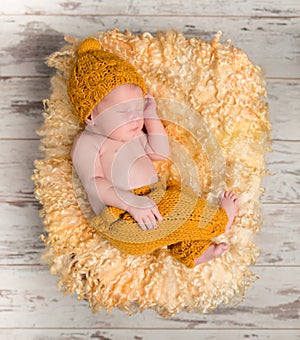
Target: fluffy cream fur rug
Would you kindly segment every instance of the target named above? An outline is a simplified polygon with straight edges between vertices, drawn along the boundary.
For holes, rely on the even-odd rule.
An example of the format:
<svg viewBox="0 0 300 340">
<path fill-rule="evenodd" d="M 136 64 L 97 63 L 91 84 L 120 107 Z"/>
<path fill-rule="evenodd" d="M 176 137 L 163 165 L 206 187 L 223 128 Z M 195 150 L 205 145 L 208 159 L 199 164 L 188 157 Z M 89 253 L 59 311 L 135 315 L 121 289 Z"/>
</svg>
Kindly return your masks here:
<svg viewBox="0 0 300 340">
<path fill-rule="evenodd" d="M 59 288 L 70 294 L 76 293 L 79 299 L 87 299 L 94 313 L 105 307 L 108 311 L 116 307 L 129 314 L 153 308 L 160 316 L 169 317 L 182 310 L 189 311 L 208 312 L 220 304 L 236 303 L 242 300 L 247 286 L 257 278 L 249 269 L 260 253 L 254 242 L 254 237 L 262 225 L 260 198 L 263 190 L 260 186 L 262 177 L 266 173 L 264 156 L 270 145 L 270 125 L 267 105 L 262 98 L 266 96 L 265 86 L 261 70 L 250 61 L 245 53 L 228 42 L 220 43 L 220 33 L 210 42 L 205 42 L 195 37 L 188 39 L 178 32 L 158 33 L 155 37 L 148 33 L 137 35 L 115 30 L 97 33 L 103 48 L 121 56 L 133 64 L 145 79 L 149 92 L 157 98 L 158 110 L 170 137 L 172 153 L 169 161 L 156 163 L 157 170 L 163 176 L 179 179 L 215 203 L 223 189 L 234 190 L 239 196 L 239 211 L 231 230 L 214 241 L 219 242 L 225 239 L 230 243 L 230 248 L 222 257 L 190 270 L 172 258 L 166 248 L 147 255 L 136 257 L 121 253 L 95 232 L 89 223 L 89 211 L 85 195 L 73 171 L 69 152 L 75 135 L 83 128 L 71 111 L 66 90 L 66 84 L 80 40 L 66 38 L 69 44 L 49 57 L 47 64 L 57 70 L 52 79 L 52 92 L 49 99 L 45 100 L 44 124 L 39 130 L 44 158 L 36 161 L 33 178 L 36 187 L 35 194 L 43 206 L 42 215 L 47 236 L 43 237 L 46 247 L 44 258 L 50 265 L 51 273 L 60 276 Z"/>
</svg>

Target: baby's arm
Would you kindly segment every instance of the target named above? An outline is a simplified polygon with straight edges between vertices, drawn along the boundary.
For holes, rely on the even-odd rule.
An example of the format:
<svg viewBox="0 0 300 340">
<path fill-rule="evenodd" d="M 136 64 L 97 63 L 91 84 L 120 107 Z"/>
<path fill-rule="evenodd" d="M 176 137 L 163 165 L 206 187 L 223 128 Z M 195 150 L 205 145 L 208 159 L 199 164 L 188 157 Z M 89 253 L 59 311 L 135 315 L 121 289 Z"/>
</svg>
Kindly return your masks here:
<svg viewBox="0 0 300 340">
<path fill-rule="evenodd" d="M 146 129 L 148 134 L 146 147 L 145 149 L 149 157 L 153 160 L 162 160 L 166 159 L 169 155 L 169 142 L 168 137 L 161 121 L 157 115 L 156 110 L 156 106 L 155 99 L 150 94 L 146 94 L 146 105 L 144 111 L 144 120 Z"/>
<path fill-rule="evenodd" d="M 132 193 L 131 191 L 119 189 L 103 176 L 102 167 L 100 162 L 97 162 L 96 169 L 96 174 L 95 181 L 97 188 L 98 195 L 99 195 L 102 202 L 107 206 L 112 206 L 127 211 L 136 221 L 142 230 L 148 230 L 156 228 L 157 224 L 156 220 L 161 221 L 162 217 L 154 201 L 147 197 L 139 196 Z"/>
<path fill-rule="evenodd" d="M 156 228 L 157 225 L 156 220 L 163 220 L 154 201 L 147 197 L 135 195 L 130 190 L 125 190 L 117 189 L 110 181 L 105 178 L 100 159 L 99 151 L 101 148 L 102 143 L 93 139 L 90 135 L 81 132 L 75 139 L 72 147 L 71 156 L 73 164 L 80 179 L 88 195 L 91 204 L 96 214 L 101 212 L 103 205 L 112 206 L 119 208 L 128 212 L 137 222 L 143 230 Z"/>
<path fill-rule="evenodd" d="M 119 189 L 113 186 L 112 183 L 104 178 L 96 178 L 97 190 L 100 196 L 102 201 L 108 206 L 113 206 L 119 208 L 128 212 L 136 221 L 140 227 L 144 230 L 148 230 L 156 228 L 157 226 L 156 220 L 161 221 L 162 217 L 154 201 L 147 197 L 140 196 L 136 195 L 129 191 Z"/>
</svg>

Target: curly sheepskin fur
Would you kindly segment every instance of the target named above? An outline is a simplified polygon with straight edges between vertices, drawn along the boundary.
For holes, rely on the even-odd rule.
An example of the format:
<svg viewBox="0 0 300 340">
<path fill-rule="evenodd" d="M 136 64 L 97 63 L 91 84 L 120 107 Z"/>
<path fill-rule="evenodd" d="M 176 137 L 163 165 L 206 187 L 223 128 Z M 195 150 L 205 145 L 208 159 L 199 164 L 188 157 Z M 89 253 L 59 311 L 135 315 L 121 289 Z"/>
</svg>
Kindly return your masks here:
<svg viewBox="0 0 300 340">
<path fill-rule="evenodd" d="M 46 236 L 42 236 L 46 246 L 44 258 L 50 265 L 51 273 L 59 276 L 59 288 L 69 294 L 77 294 L 78 298 L 87 300 L 93 312 L 98 312 L 104 307 L 109 311 L 118 308 L 129 314 L 151 308 L 164 317 L 169 317 L 183 310 L 204 313 L 212 310 L 221 304 L 237 303 L 242 300 L 248 285 L 256 280 L 256 275 L 249 270 L 258 257 L 259 251 L 254 242 L 254 237 L 262 225 L 260 198 L 264 190 L 260 187 L 262 177 L 267 173 L 265 166 L 265 154 L 270 148 L 270 123 L 268 119 L 268 108 L 263 99 L 266 95 L 264 79 L 260 68 L 254 65 L 243 51 L 233 46 L 230 42 L 220 43 L 220 33 L 210 42 L 205 42 L 195 37 L 188 39 L 178 32 L 135 35 L 128 31 L 122 33 L 116 30 L 97 33 L 97 38 L 105 49 L 126 59 L 135 66 L 146 81 L 147 89 L 157 100 L 159 114 L 170 137 L 172 152 L 169 161 L 156 162 L 155 166 L 160 175 L 182 181 L 212 202 L 216 202 L 223 190 L 232 190 L 239 195 L 239 211 L 230 231 L 216 239 L 216 243 L 226 240 L 231 246 L 223 256 L 190 270 L 175 260 L 165 248 L 146 255 L 135 257 L 122 253 L 99 235 L 89 224 L 89 209 L 85 195 L 72 168 L 70 149 L 74 138 L 83 127 L 71 110 L 66 89 L 66 85 L 70 70 L 74 62 L 75 52 L 81 41 L 66 37 L 69 44 L 48 58 L 48 65 L 57 69 L 52 79 L 52 92 L 49 99 L 45 100 L 44 124 L 39 130 L 44 158 L 36 161 L 33 179 L 35 183 L 35 194 L 43 207 L 42 214 Z"/>
</svg>

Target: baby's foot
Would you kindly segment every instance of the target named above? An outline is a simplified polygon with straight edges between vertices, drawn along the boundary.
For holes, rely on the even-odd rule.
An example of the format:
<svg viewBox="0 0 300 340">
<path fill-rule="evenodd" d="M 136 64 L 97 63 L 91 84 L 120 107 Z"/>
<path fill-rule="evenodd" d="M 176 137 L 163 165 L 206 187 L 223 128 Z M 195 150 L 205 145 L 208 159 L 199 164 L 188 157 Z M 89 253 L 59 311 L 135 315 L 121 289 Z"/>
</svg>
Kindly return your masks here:
<svg viewBox="0 0 300 340">
<path fill-rule="evenodd" d="M 235 216 L 237 212 L 238 207 L 237 202 L 238 197 L 232 192 L 226 192 L 225 190 L 220 206 L 225 210 L 228 217 L 228 222 L 226 226 L 226 230 L 229 230 L 234 220 Z"/>
<path fill-rule="evenodd" d="M 226 243 L 221 243 L 219 244 L 213 244 L 210 246 L 208 248 L 202 255 L 195 260 L 195 266 L 209 261 L 218 257 L 222 255 L 228 248 L 228 244 Z"/>
<path fill-rule="evenodd" d="M 232 192 L 224 192 L 224 195 L 221 202 L 220 206 L 225 210 L 228 217 L 228 221 L 226 226 L 226 230 L 230 229 L 231 226 L 234 220 L 238 208 L 237 201 L 238 197 Z M 213 244 L 210 246 L 208 248 L 202 255 L 195 260 L 195 266 L 199 264 L 201 264 L 207 262 L 220 256 L 227 250 L 229 246 L 227 243 L 223 242 L 224 243 L 217 244 Z"/>
</svg>

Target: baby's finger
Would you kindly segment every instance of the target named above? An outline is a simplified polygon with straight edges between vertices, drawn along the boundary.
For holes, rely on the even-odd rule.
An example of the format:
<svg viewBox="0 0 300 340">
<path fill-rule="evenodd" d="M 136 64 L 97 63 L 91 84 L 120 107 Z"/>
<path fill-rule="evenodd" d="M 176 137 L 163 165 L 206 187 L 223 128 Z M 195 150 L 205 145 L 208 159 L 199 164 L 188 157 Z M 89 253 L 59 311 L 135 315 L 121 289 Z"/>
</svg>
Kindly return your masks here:
<svg viewBox="0 0 300 340">
<path fill-rule="evenodd" d="M 149 94 L 148 93 L 145 97 L 145 109 L 152 107 L 152 108 L 156 108 L 156 104 L 155 100 L 153 96 Z"/>
<path fill-rule="evenodd" d="M 155 220 L 155 217 L 154 216 L 152 217 L 149 216 L 145 222 L 144 222 L 146 225 L 148 230 L 152 230 L 156 228 L 157 228 L 157 224 Z"/>
<path fill-rule="evenodd" d="M 139 221 L 137 222 L 139 226 L 143 231 L 147 230 L 147 227 L 143 221 Z"/>
<path fill-rule="evenodd" d="M 154 101 L 154 97 L 149 93 L 148 92 L 145 96 L 146 99 L 153 99 Z"/>
<path fill-rule="evenodd" d="M 147 226 L 148 230 L 152 230 L 157 228 L 157 226 L 156 222 L 151 222 L 147 224 Z"/>
<path fill-rule="evenodd" d="M 156 229 L 157 228 L 157 224 L 155 218 L 154 219 L 151 223 L 151 230 Z"/>
<path fill-rule="evenodd" d="M 160 213 L 158 208 L 157 207 L 157 206 L 153 208 L 152 211 L 152 212 L 158 221 L 162 221 L 163 219 L 163 218 Z"/>
</svg>

